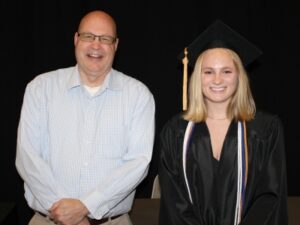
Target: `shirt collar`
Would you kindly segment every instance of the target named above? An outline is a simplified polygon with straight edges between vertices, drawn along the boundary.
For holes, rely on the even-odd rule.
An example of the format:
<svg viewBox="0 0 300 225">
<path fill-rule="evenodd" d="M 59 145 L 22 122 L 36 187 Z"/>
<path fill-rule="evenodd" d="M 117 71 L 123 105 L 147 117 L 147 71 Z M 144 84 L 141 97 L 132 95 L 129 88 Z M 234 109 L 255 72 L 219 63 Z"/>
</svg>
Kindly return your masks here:
<svg viewBox="0 0 300 225">
<path fill-rule="evenodd" d="M 103 87 L 103 89 L 110 89 L 114 91 L 117 91 L 122 89 L 122 86 L 120 77 L 117 71 L 113 69 L 111 69 L 109 73 L 107 75 L 102 85 Z M 81 85 L 81 81 L 79 72 L 78 65 L 76 65 L 72 71 L 71 74 L 70 78 L 67 85 L 68 89 L 72 89 L 73 88 Z"/>
<path fill-rule="evenodd" d="M 104 82 L 104 87 L 114 91 L 118 91 L 122 89 L 122 81 L 120 77 L 119 72 L 115 71 L 117 70 L 112 69 L 111 70 L 107 76 Z"/>
<path fill-rule="evenodd" d="M 71 76 L 70 76 L 68 81 L 67 84 L 67 89 L 71 89 L 81 85 L 79 70 L 78 69 L 78 65 L 76 65 L 71 72 Z"/>
</svg>

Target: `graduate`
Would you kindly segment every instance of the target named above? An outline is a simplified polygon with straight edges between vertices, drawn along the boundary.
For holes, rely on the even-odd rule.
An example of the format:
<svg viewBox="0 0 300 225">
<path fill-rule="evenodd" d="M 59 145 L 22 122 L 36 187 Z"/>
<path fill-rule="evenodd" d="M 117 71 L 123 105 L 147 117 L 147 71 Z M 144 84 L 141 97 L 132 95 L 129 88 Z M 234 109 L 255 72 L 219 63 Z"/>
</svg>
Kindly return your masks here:
<svg viewBox="0 0 300 225">
<path fill-rule="evenodd" d="M 288 225 L 287 206 L 287 189 L 284 134 L 282 124 L 278 116 L 257 110 L 252 96 L 246 69 L 252 63 L 261 55 L 261 51 L 242 36 L 218 19 L 210 26 L 191 44 L 179 56 L 183 59 L 185 76 L 187 72 L 187 65 L 194 68 L 189 84 L 188 100 L 183 112 L 169 119 L 163 128 L 160 135 L 160 147 L 159 178 L 161 190 L 161 195 L 159 221 L 160 225 Z"/>
</svg>

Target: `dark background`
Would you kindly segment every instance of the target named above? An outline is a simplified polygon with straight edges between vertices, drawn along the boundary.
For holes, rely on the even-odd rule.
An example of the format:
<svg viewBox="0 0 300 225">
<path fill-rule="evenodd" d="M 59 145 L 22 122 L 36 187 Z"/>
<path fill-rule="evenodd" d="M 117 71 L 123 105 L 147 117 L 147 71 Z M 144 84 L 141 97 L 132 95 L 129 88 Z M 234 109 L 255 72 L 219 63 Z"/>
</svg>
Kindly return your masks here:
<svg viewBox="0 0 300 225">
<path fill-rule="evenodd" d="M 1 105 L 2 124 L 1 128 L 0 175 L 1 185 L 0 202 L 15 202 L 20 224 L 26 224 L 32 212 L 27 206 L 24 197 L 23 183 L 15 169 L 16 134 L 23 94 L 26 84 L 38 74 L 59 68 L 73 66 L 75 62 L 73 43 L 73 36 L 81 17 L 90 10 L 99 9 L 105 10 L 113 16 L 117 22 L 120 41 L 114 67 L 115 68 L 144 82 L 152 92 L 156 101 L 156 129 L 158 134 L 167 119 L 181 110 L 182 78 L 182 68 L 181 63 L 177 58 L 178 54 L 212 22 L 216 19 L 220 19 L 246 37 L 260 48 L 264 53 L 251 71 L 250 76 L 251 85 L 258 109 L 263 109 L 279 115 L 284 125 L 286 142 L 286 152 L 288 179 L 288 192 L 290 196 L 300 196 L 299 171 L 299 115 L 298 111 L 299 103 L 299 89 L 300 41 L 298 33 L 300 22 L 296 7 L 287 1 L 278 2 L 263 0 L 232 0 L 222 1 L 212 0 L 208 1 L 194 0 L 175 1 L 153 0 L 87 0 L 75 1 L 53 0 L 30 0 L 24 1 L 0 0 L 0 39 Z M 136 198 L 150 198 L 153 179 L 157 171 L 157 137 L 153 157 L 148 176 L 138 188 Z"/>
</svg>

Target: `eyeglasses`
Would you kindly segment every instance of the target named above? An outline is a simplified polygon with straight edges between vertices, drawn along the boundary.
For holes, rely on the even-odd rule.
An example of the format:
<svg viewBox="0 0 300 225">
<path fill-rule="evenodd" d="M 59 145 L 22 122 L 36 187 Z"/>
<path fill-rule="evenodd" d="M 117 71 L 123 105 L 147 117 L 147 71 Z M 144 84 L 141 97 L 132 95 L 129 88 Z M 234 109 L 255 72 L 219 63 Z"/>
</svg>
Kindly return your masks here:
<svg viewBox="0 0 300 225">
<path fill-rule="evenodd" d="M 78 33 L 78 36 L 81 41 L 88 42 L 93 42 L 97 37 L 99 41 L 103 44 L 108 44 L 108 45 L 112 44 L 116 41 L 116 37 L 114 37 L 107 35 L 95 35 L 91 33 Z"/>
</svg>

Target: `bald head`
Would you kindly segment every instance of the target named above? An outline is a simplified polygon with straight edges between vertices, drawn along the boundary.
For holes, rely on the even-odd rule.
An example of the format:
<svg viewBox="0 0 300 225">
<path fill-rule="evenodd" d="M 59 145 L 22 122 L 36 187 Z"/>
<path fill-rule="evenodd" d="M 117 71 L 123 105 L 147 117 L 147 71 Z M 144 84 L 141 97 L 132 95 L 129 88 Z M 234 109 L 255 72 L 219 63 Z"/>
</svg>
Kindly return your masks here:
<svg viewBox="0 0 300 225">
<path fill-rule="evenodd" d="M 110 27 L 112 33 L 110 34 L 116 37 L 117 35 L 117 30 L 115 21 L 110 15 L 103 11 L 99 10 L 95 11 L 90 12 L 84 16 L 81 20 L 78 28 L 78 32 L 82 32 L 82 31 L 86 32 L 85 28 L 92 25 L 101 27 L 100 26 L 104 25 L 107 27 L 105 28 Z"/>
</svg>

